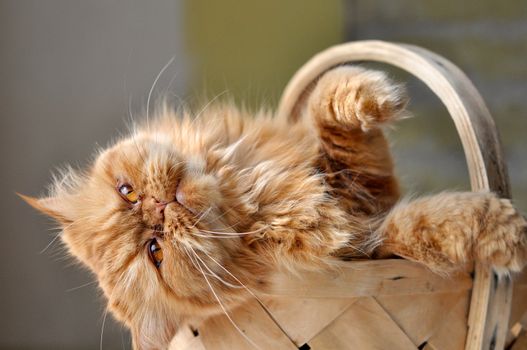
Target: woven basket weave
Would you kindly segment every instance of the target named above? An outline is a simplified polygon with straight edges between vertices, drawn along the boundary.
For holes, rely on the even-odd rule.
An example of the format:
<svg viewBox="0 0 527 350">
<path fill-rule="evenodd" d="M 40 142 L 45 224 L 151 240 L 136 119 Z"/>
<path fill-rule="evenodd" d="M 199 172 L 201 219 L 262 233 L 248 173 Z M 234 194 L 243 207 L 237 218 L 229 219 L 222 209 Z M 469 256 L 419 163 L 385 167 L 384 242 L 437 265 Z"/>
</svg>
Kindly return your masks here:
<svg viewBox="0 0 527 350">
<path fill-rule="evenodd" d="M 213 317 L 202 324 L 197 331 L 182 327 L 171 342 L 171 349 L 213 350 L 262 349 L 302 349 L 327 350 L 356 349 L 425 349 L 429 350 L 494 349 L 527 349 L 527 272 L 513 279 L 514 285 L 509 277 L 498 278 L 494 272 L 482 266 L 475 266 L 474 274 L 465 274 L 445 279 L 433 274 L 418 264 L 404 260 L 374 260 L 342 263 L 338 272 L 330 273 L 309 272 L 299 276 L 278 274 L 273 277 L 270 290 L 230 313 L 237 329 L 225 315 Z M 295 74 L 283 93 L 278 113 L 296 118 L 310 90 L 310 86 L 324 73 L 335 66 L 358 61 L 372 61 L 390 64 L 407 71 L 423 81 L 445 104 L 455 124 L 465 152 L 473 191 L 491 190 L 505 197 L 510 197 L 509 183 L 495 125 L 480 95 L 466 76 L 453 64 L 444 58 L 420 47 L 376 41 L 359 41 L 332 47 L 316 55 Z"/>
</svg>

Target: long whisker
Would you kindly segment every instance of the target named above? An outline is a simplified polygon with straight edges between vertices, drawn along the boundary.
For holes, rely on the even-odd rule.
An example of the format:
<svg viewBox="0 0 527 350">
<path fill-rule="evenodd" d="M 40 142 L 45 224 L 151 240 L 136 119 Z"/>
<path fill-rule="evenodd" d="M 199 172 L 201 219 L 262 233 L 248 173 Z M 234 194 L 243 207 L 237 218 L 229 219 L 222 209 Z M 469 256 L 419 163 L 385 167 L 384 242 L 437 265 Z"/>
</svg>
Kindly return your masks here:
<svg viewBox="0 0 527 350">
<path fill-rule="evenodd" d="M 147 100 L 147 108 L 146 112 L 147 126 L 148 130 L 150 130 L 149 122 L 149 118 L 150 100 L 154 89 L 158 81 L 166 69 L 171 65 L 175 58 L 175 56 L 173 56 L 165 65 L 160 71 L 156 77 L 150 89 Z"/>
<path fill-rule="evenodd" d="M 209 280 L 206 276 L 203 270 L 200 265 L 198 265 L 199 269 L 203 276 L 208 286 L 227 318 L 234 327 L 240 334 L 246 340 L 257 349 L 262 350 L 261 348 L 244 333 L 234 321 L 230 315 L 227 311 L 225 306 L 224 306 Z M 191 246 L 188 246 L 196 257 L 197 255 L 196 253 Z"/>
<path fill-rule="evenodd" d="M 198 263 L 198 261 L 190 255 L 190 253 L 186 246 L 183 246 L 183 248 L 186 254 L 189 258 L 193 266 L 198 270 L 199 270 Z M 204 273 L 209 276 L 214 277 L 213 275 L 209 273 Z"/>
<path fill-rule="evenodd" d="M 209 235 L 205 235 L 196 233 L 192 234 L 197 237 L 207 238 L 216 239 L 235 239 L 240 237 L 238 236 L 227 236 Z"/>
<path fill-rule="evenodd" d="M 235 236 L 237 237 L 251 234 L 259 232 L 260 231 L 244 232 L 240 233 L 232 232 L 222 232 L 203 230 L 199 230 L 203 233 L 206 233 L 214 235 L 227 236 Z"/>
<path fill-rule="evenodd" d="M 209 268 L 209 267 L 202 258 L 198 256 L 200 255 L 195 254 L 195 255 L 197 258 L 207 270 L 211 275 L 227 286 L 235 289 L 242 288 L 242 286 L 234 285 L 228 282 L 223 279 L 213 271 Z M 204 253 L 208 256 L 210 256 L 208 254 L 201 250 Z"/>
<path fill-rule="evenodd" d="M 251 290 L 243 283 L 233 274 L 220 263 L 216 260 L 209 254 L 201 249 L 201 251 L 218 266 L 236 281 L 241 286 L 238 286 L 243 288 L 257 300 L 260 301 L 260 300 L 255 294 L 252 290 Z"/>
<path fill-rule="evenodd" d="M 228 235 L 237 236 L 248 235 L 261 232 L 262 231 L 268 228 L 268 226 L 265 226 L 258 229 L 252 231 L 242 232 L 226 232 L 212 231 L 203 229 L 199 230 L 204 233 L 207 233 L 221 235 Z"/>
<path fill-rule="evenodd" d="M 372 255 L 370 254 L 356 246 L 351 244 L 348 245 L 344 247 L 352 249 L 362 254 L 367 257 L 369 257 Z"/>
<path fill-rule="evenodd" d="M 72 292 L 76 290 L 80 289 L 84 287 L 86 287 L 90 285 L 96 284 L 98 282 L 96 281 L 93 281 L 86 283 L 79 286 L 67 289 L 66 292 Z"/>
<path fill-rule="evenodd" d="M 103 346 L 103 340 L 105 324 L 108 313 L 109 308 L 107 306 L 104 313 L 102 324 L 101 326 L 100 345 L 100 350 L 102 350 Z M 117 286 L 122 280 L 127 270 L 124 270 L 119 276 L 115 285 Z M 108 302 L 110 302 L 113 296 L 113 294 L 116 289 L 116 287 L 115 286 L 108 298 Z"/>
<path fill-rule="evenodd" d="M 212 222 L 216 222 L 218 221 L 230 212 L 236 209 L 234 208 L 236 207 L 232 207 L 226 210 L 220 215 L 216 216 L 212 221 Z M 236 224 L 232 224 L 234 225 L 229 226 L 229 228 L 232 228 L 237 225 Z"/>
<path fill-rule="evenodd" d="M 183 248 L 186 254 L 189 258 L 193 266 L 198 270 L 199 270 L 198 263 L 190 254 L 188 250 L 184 245 Z M 228 283 L 224 281 L 211 271 L 213 273 L 209 273 L 205 272 L 206 275 L 217 278 L 219 280 L 224 283 L 228 284 Z M 205 265 L 205 266 L 210 272 L 210 269 Z M 238 286 L 234 286 L 232 287 L 237 287 L 238 289 Z"/>
<path fill-rule="evenodd" d="M 194 267 L 198 270 L 199 270 L 199 267 L 197 266 L 197 262 L 195 262 L 194 258 L 191 256 L 189 251 L 186 246 L 182 245 L 184 246 L 182 246 L 185 252 L 189 258 Z"/>
<path fill-rule="evenodd" d="M 121 338 L 121 340 L 122 350 L 125 350 L 124 338 L 123 334 L 123 330 L 122 328 L 120 332 Z"/>
<path fill-rule="evenodd" d="M 191 229 L 195 227 L 196 227 L 197 224 L 211 211 L 213 207 L 211 206 L 202 213 L 200 215 L 196 221 L 190 228 Z"/>
<path fill-rule="evenodd" d="M 52 246 L 54 242 L 56 242 L 59 237 L 61 236 L 61 232 L 58 232 L 52 240 L 48 243 L 46 247 L 39 252 L 39 254 L 43 254 L 45 252 Z"/>
<path fill-rule="evenodd" d="M 192 264 L 196 270 L 199 270 L 198 263 L 190 254 L 188 250 L 184 245 L 183 248 L 186 254 L 189 258 Z M 204 273 L 209 276 L 214 277 L 213 275 L 209 273 Z"/>
<path fill-rule="evenodd" d="M 190 126 L 193 126 L 199 119 L 210 105 L 216 101 L 220 97 L 228 92 L 228 90 L 224 90 L 218 94 L 207 103 L 205 105 L 195 117 Z"/>
<path fill-rule="evenodd" d="M 253 297 L 257 300 L 264 310 L 272 317 L 272 313 L 271 312 L 267 307 L 265 303 L 249 288 L 242 282 L 232 273 L 220 263 L 217 261 L 205 251 L 201 250 L 203 253 L 217 265 L 230 276 Z"/>
<path fill-rule="evenodd" d="M 100 350 L 104 349 L 103 348 L 103 339 L 105 324 L 108 312 L 108 306 L 105 310 L 103 319 L 101 328 L 100 345 Z"/>
<path fill-rule="evenodd" d="M 173 82 L 174 82 L 178 75 L 177 71 L 176 73 L 174 73 L 167 86 L 165 89 L 165 94 L 169 94 L 168 93 L 172 87 Z M 179 96 L 175 94 L 172 95 L 175 96 L 181 102 L 184 100 Z"/>
</svg>

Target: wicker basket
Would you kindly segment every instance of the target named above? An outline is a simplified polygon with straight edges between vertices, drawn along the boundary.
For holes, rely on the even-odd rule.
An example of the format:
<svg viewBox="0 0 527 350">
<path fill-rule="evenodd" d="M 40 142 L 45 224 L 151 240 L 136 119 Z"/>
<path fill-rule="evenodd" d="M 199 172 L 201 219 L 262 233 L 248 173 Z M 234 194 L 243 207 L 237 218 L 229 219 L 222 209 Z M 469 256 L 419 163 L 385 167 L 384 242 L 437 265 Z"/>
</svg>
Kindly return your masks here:
<svg viewBox="0 0 527 350">
<path fill-rule="evenodd" d="M 370 261 L 343 262 L 339 271 L 332 274 L 311 272 L 298 276 L 277 274 L 274 278 L 271 290 L 230 313 L 239 331 L 225 315 L 210 318 L 196 330 L 183 327 L 171 342 L 171 349 L 305 349 L 360 349 L 448 349 L 527 349 L 527 272 L 515 279 L 514 288 L 510 277 L 498 278 L 496 274 L 481 266 L 476 266 L 473 275 L 465 274 L 445 279 L 433 274 L 418 264 L 404 260 L 374 260 Z M 508 180 L 495 125 L 480 95 L 466 76 L 451 62 L 429 51 L 415 46 L 375 41 L 362 41 L 335 46 L 317 55 L 296 73 L 283 94 L 278 113 L 296 117 L 313 84 L 320 75 L 335 66 L 354 61 L 378 61 L 396 66 L 420 78 L 445 104 L 455 124 L 464 148 L 473 191 L 492 190 L 503 196 L 510 196 Z"/>
</svg>

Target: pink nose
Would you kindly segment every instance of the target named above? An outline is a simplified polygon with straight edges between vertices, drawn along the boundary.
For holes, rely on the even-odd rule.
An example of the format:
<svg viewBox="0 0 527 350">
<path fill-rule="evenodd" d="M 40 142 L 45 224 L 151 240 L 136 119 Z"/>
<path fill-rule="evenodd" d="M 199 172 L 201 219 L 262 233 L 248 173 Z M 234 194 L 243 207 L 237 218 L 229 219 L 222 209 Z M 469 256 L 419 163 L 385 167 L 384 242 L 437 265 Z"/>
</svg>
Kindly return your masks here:
<svg viewBox="0 0 527 350">
<path fill-rule="evenodd" d="M 143 202 L 143 220 L 150 225 L 156 225 L 164 223 L 164 211 L 168 203 L 168 202 L 159 200 L 153 197 L 147 197 Z"/>
<path fill-rule="evenodd" d="M 164 201 L 158 201 L 157 199 L 153 198 L 155 203 L 155 210 L 158 215 L 163 215 L 165 207 L 166 207 L 168 203 Z"/>
</svg>

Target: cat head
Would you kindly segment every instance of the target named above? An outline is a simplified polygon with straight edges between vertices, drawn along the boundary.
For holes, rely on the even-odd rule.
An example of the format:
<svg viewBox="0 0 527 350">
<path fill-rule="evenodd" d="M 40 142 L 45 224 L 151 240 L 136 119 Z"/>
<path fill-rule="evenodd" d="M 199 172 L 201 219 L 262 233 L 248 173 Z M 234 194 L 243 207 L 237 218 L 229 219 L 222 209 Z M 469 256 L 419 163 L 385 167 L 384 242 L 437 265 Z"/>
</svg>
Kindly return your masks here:
<svg viewBox="0 0 527 350">
<path fill-rule="evenodd" d="M 187 116 L 178 117 L 165 108 L 157 122 L 133 132 L 131 136 L 121 140 L 99 153 L 86 171 L 67 170 L 55 180 L 48 197 L 40 198 L 22 197 L 31 205 L 60 223 L 62 230 L 61 236 L 70 252 L 94 272 L 108 301 L 108 306 L 115 316 L 131 328 L 135 346 L 141 348 L 158 348 L 166 346 L 179 326 L 195 317 L 216 313 L 219 309 L 239 302 L 248 296 L 245 288 L 253 288 L 265 280 L 265 264 L 258 260 L 250 248 L 252 241 L 261 229 L 252 217 L 258 207 L 246 197 L 251 180 L 230 164 L 241 143 L 232 144 L 229 139 L 231 131 L 242 126 L 231 123 L 231 129 L 225 130 L 223 122 L 208 121 L 206 127 Z"/>
</svg>

